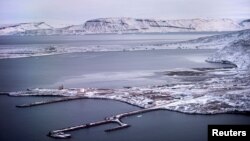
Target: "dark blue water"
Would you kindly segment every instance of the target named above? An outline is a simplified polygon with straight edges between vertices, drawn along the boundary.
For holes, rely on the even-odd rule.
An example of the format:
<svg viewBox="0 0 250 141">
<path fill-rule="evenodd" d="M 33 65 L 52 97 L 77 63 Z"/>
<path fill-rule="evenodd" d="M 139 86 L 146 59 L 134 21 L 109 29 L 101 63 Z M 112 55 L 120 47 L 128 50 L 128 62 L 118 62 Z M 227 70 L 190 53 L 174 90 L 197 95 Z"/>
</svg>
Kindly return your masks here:
<svg viewBox="0 0 250 141">
<path fill-rule="evenodd" d="M 47 133 L 51 130 L 89 122 L 101 120 L 107 116 L 124 112 L 135 110 L 139 108 L 119 102 L 108 100 L 78 100 L 74 101 L 27 108 L 20 109 L 15 107 L 15 105 L 25 103 L 26 103 L 49 98 L 33 97 L 24 97 L 18 98 L 14 97 L 0 96 L 0 110 L 1 114 L 0 119 L 0 141 L 50 141 L 57 140 L 46 136 Z M 157 112 L 145 113 L 141 117 L 135 116 L 128 117 L 121 119 L 126 123 L 131 124 L 130 128 L 108 133 L 103 130 L 116 126 L 111 124 L 92 128 L 75 131 L 71 132 L 72 136 L 71 141 L 81 141 L 85 140 L 90 141 L 160 141 L 166 140 L 171 141 L 206 141 L 207 137 L 207 124 L 250 124 L 250 120 L 249 116 L 239 115 L 228 115 L 224 114 L 220 115 L 189 115 L 175 112 L 163 111 L 155 111 Z"/>
</svg>

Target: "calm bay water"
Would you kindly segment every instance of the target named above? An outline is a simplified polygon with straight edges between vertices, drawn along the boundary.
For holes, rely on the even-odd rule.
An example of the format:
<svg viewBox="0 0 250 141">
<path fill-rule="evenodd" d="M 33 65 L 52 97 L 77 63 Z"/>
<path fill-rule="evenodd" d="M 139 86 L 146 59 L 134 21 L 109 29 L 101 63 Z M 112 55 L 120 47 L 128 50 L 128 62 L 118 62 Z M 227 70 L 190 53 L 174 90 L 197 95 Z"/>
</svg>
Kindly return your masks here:
<svg viewBox="0 0 250 141">
<path fill-rule="evenodd" d="M 56 88 L 62 84 L 66 87 L 102 87 L 114 88 L 126 86 L 142 86 L 149 85 L 164 84 L 166 80 L 156 77 L 154 73 L 167 70 L 167 69 L 182 68 L 209 67 L 222 67 L 218 64 L 211 64 L 204 61 L 210 55 L 216 51 L 214 50 L 157 50 L 153 51 L 144 51 L 122 52 L 107 52 L 85 53 L 78 53 L 49 56 L 25 58 L 0 60 L 0 76 L 1 80 L 0 85 L 0 91 L 13 91 L 39 87 Z"/>
<path fill-rule="evenodd" d="M 154 73 L 176 68 L 215 67 L 220 67 L 222 65 L 205 63 L 204 59 L 216 51 L 214 50 L 156 50 L 153 51 L 117 52 L 81 53 L 65 54 L 59 55 L 38 57 L 0 60 L 0 91 L 13 91 L 36 87 L 49 88 L 56 88 L 63 83 L 67 87 L 105 87 L 114 88 L 126 86 L 141 86 L 167 83 L 165 79 L 158 76 Z M 54 99 L 43 97 L 16 97 L 0 96 L 0 141 L 49 141 L 56 140 L 45 136 L 51 130 L 94 121 L 101 120 L 107 116 L 124 112 L 136 110 L 140 108 L 119 102 L 108 100 L 79 100 L 21 109 L 15 107 L 15 105 L 48 99 Z M 83 140 L 92 141 L 161 141 L 165 140 L 172 141 L 199 141 L 207 139 L 207 124 L 250 124 L 249 116 L 243 115 L 189 115 L 180 113 L 165 111 L 158 111 L 144 114 L 141 117 L 133 116 L 122 119 L 124 122 L 129 123 L 132 127 L 122 130 L 109 133 L 103 132 L 106 129 L 117 125 L 106 125 L 89 129 L 72 132 L 72 141 L 81 141 Z M 163 35 L 159 34 L 153 35 L 147 34 L 145 35 L 94 35 L 70 37 L 65 36 L 61 37 L 0 37 L 0 47 L 12 46 L 10 47 L 27 46 L 49 44 L 76 44 L 81 45 L 96 44 L 135 44 L 184 40 L 191 39 L 203 36 L 205 34 L 169 34 Z"/>
<path fill-rule="evenodd" d="M 164 34 L 160 33 L 156 33 L 134 34 L 94 34 L 79 36 L 0 36 L 0 45 L 29 45 L 40 44 L 38 45 L 45 44 L 57 44 L 78 45 L 82 46 L 83 45 L 112 45 L 116 44 L 123 45 L 133 44 L 133 45 L 145 43 L 160 43 L 176 41 L 180 41 L 194 39 L 199 37 L 210 36 L 217 34 L 221 34 L 224 32 L 209 32 L 189 33 L 185 32 L 183 33 L 168 33 Z"/>
</svg>

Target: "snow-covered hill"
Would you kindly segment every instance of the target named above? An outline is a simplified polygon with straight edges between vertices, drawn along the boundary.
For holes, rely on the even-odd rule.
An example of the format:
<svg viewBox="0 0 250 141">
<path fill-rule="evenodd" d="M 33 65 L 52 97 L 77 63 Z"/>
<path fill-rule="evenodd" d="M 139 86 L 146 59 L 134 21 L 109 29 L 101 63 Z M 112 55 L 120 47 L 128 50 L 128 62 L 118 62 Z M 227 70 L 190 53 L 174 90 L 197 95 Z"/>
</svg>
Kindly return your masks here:
<svg viewBox="0 0 250 141">
<path fill-rule="evenodd" d="M 162 45 L 158 45 L 159 47 L 164 48 L 170 48 L 177 49 L 175 48 L 184 49 L 219 49 L 215 54 L 207 59 L 208 62 L 219 63 L 225 63 L 234 64 L 240 70 L 249 70 L 250 68 L 250 29 L 239 31 L 238 31 L 230 33 L 211 36 L 209 37 L 203 37 L 196 39 L 192 40 L 173 43 L 164 44 Z"/>
<path fill-rule="evenodd" d="M 12 35 L 20 33 L 31 30 L 47 29 L 53 29 L 53 27 L 49 25 L 44 22 L 38 22 L 36 23 L 24 23 L 16 24 L 8 25 L 4 25 L 0 26 L 0 35 Z"/>
<path fill-rule="evenodd" d="M 228 45 L 229 44 L 239 40 L 243 40 L 250 39 L 250 29 L 246 29 L 246 30 L 232 32 L 224 34 L 222 34 L 206 37 L 202 37 L 197 39 L 185 41 L 173 43 L 165 43 L 156 45 L 156 46 L 160 46 L 165 48 L 169 48 L 190 49 L 220 49 Z"/>
<path fill-rule="evenodd" d="M 248 70 L 249 72 L 250 66 L 250 38 L 244 40 L 242 39 L 241 39 L 229 44 L 220 50 L 218 51 L 212 56 L 207 59 L 208 62 L 225 63 L 231 63 L 236 65 L 238 69 L 243 70 Z"/>
<path fill-rule="evenodd" d="M 156 32 L 160 33 L 167 32 L 200 32 L 229 31 L 236 31 L 250 28 L 248 19 L 240 22 L 229 19 L 191 19 L 169 20 L 142 19 L 128 18 L 100 18 L 98 19 L 89 20 L 84 23 L 85 24 L 73 25 L 61 28 L 54 28 L 43 22 L 39 23 L 25 23 L 8 26 L 4 26 L 0 27 L 0 35 L 14 35 L 12 34 L 19 35 L 76 35 L 74 34 L 80 35 L 84 34 L 109 33 L 143 33 Z"/>
<path fill-rule="evenodd" d="M 100 19 L 90 20 L 85 23 L 83 27 L 86 32 L 91 33 L 100 33 L 133 32 L 175 32 L 196 31 L 230 31 L 239 30 L 243 27 L 236 22 L 232 20 L 228 19 L 221 19 L 217 20 L 213 19 L 193 19 L 171 20 L 164 20 L 144 19 L 122 18 L 102 18 Z"/>
<path fill-rule="evenodd" d="M 158 45 L 159 47 L 164 48 L 168 48 L 177 49 L 175 48 L 184 49 L 219 49 L 215 54 L 207 59 L 208 62 L 221 63 L 226 63 L 233 64 L 238 67 L 237 68 L 241 70 L 245 70 L 250 69 L 250 29 L 245 29 L 247 30 L 238 31 L 230 33 L 211 36 L 209 37 L 203 37 L 196 39 L 192 40 L 173 43 L 164 44 L 162 45 Z"/>
</svg>

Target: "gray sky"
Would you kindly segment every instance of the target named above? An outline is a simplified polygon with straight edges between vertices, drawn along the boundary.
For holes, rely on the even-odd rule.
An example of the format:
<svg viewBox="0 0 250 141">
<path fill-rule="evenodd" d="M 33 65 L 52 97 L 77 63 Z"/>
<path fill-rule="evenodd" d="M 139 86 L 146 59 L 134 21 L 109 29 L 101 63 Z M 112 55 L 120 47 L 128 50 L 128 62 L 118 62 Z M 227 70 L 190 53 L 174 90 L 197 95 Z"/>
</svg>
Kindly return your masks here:
<svg viewBox="0 0 250 141">
<path fill-rule="evenodd" d="M 51 24 L 60 23 L 64 23 L 68 24 L 73 23 L 82 23 L 89 19 L 104 17 L 124 17 L 145 18 L 168 19 L 173 19 L 206 18 L 224 18 L 241 19 L 250 18 L 250 0 L 0 0 L 0 24 L 10 23 L 43 21 L 47 22 Z"/>
</svg>

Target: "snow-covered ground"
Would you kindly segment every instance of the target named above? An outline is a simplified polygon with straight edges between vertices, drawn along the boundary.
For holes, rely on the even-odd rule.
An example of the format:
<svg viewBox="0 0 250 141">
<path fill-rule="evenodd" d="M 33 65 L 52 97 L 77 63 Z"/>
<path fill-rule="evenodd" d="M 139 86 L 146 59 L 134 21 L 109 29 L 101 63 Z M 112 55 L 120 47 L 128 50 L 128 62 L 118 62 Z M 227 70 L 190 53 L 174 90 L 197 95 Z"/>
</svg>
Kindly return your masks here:
<svg viewBox="0 0 250 141">
<path fill-rule="evenodd" d="M 101 18 L 97 19 L 89 20 L 82 24 L 76 25 L 72 25 L 64 27 L 59 27 L 55 28 L 43 22 L 37 23 L 24 23 L 12 25 L 4 25 L 0 26 L 0 35 L 79 35 L 88 34 L 109 33 L 148 33 L 155 32 L 159 33 L 172 32 L 208 32 L 235 31 L 242 30 L 250 28 L 249 20 L 244 20 L 240 22 L 235 21 L 230 19 L 191 19 L 169 20 L 143 19 L 130 18 L 121 17 L 119 18 Z"/>
<path fill-rule="evenodd" d="M 250 111 L 250 76 L 243 73 L 236 73 L 234 69 L 218 69 L 197 70 L 193 69 L 191 73 L 186 70 L 169 72 L 165 72 L 167 76 L 171 73 L 175 73 L 180 75 L 171 75 L 169 76 L 180 80 L 178 83 L 162 85 L 163 86 L 136 87 L 117 89 L 104 89 L 88 88 L 66 89 L 61 90 L 53 89 L 33 89 L 24 91 L 10 92 L 9 95 L 14 96 L 32 96 L 36 95 L 43 96 L 50 96 L 77 97 L 112 99 L 125 102 L 134 105 L 145 108 L 150 108 L 155 107 L 187 113 L 207 114 L 226 113 L 242 113 Z"/>
<path fill-rule="evenodd" d="M 250 37 L 247 39 L 241 39 L 234 42 L 230 43 L 216 53 L 212 56 L 207 59 L 208 62 L 228 63 L 231 63 L 237 66 L 239 68 L 237 69 L 245 70 L 249 70 L 250 68 Z"/>
</svg>

